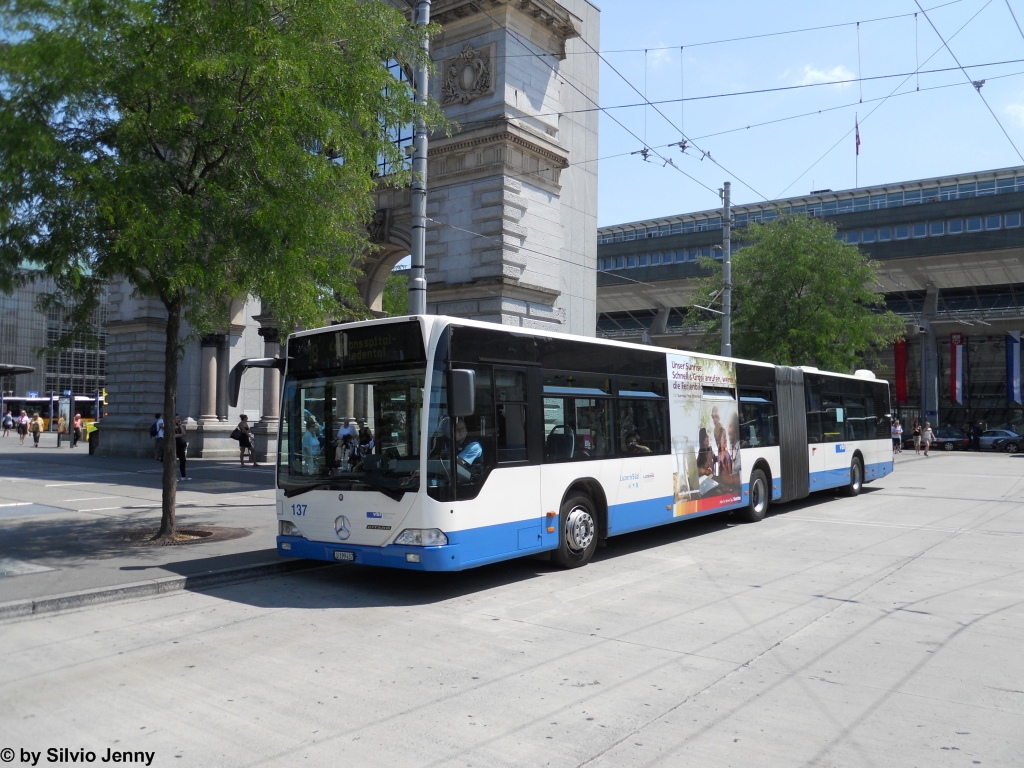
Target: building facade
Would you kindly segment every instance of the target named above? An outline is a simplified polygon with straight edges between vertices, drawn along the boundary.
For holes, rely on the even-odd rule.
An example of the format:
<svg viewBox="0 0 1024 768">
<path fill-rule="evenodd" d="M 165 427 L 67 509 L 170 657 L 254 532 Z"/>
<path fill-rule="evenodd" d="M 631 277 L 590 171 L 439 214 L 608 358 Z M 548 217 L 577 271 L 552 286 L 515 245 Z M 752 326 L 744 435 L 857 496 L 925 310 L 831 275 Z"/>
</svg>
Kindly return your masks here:
<svg viewBox="0 0 1024 768">
<path fill-rule="evenodd" d="M 856 245 L 879 264 L 878 277 L 890 309 L 906 319 L 906 343 L 899 349 L 878 350 L 879 374 L 893 382 L 894 404 L 905 418 L 917 417 L 938 424 L 960 426 L 970 422 L 1021 427 L 1024 417 L 1011 383 L 1006 356 L 1007 345 L 1024 326 L 1024 166 L 840 191 L 823 190 L 810 195 L 755 205 L 733 205 L 733 251 L 743 247 L 743 228 L 752 222 L 767 222 L 785 213 L 822 217 L 837 228 L 837 238 Z M 684 348 L 695 343 L 695 329 L 686 328 L 684 320 L 693 279 L 703 273 L 697 262 L 700 255 L 714 256 L 713 246 L 721 244 L 722 210 L 711 210 L 601 228 L 598 234 L 598 335 Z"/>
<path fill-rule="evenodd" d="M 61 348 L 57 342 L 68 329 L 58 311 L 39 312 L 36 305 L 42 296 L 55 291 L 52 279 L 41 276 L 9 294 L 0 294 L 0 364 L 30 367 L 34 372 L 15 375 L 0 376 L 0 391 L 6 396 L 23 396 L 36 391 L 41 397 L 53 391 L 59 395 L 69 389 L 76 395 L 91 396 L 104 389 L 106 378 L 106 344 L 107 294 L 103 294 L 91 320 L 94 339 L 87 341 L 77 341 L 69 348 Z"/>
</svg>

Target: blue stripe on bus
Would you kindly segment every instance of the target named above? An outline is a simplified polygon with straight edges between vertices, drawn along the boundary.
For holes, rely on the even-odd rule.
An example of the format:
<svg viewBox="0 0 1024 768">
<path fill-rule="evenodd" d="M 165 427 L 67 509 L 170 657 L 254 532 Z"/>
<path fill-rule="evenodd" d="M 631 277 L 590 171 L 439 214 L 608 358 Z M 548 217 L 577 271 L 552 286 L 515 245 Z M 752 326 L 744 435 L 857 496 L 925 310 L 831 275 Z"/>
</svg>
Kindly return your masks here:
<svg viewBox="0 0 1024 768">
<path fill-rule="evenodd" d="M 557 537 L 545 536 L 540 517 L 484 527 L 448 532 L 449 545 L 436 547 L 411 547 L 392 545 L 381 547 L 310 541 L 301 537 L 277 536 L 278 555 L 335 562 L 335 551 L 355 553 L 355 563 L 425 571 L 454 571 L 550 550 L 557 546 Z M 674 517 L 672 507 L 673 497 L 669 496 L 609 506 L 608 514 L 609 535 L 616 535 L 709 515 L 741 507 L 747 503 L 749 488 L 745 483 L 742 488 L 743 502 L 728 507 L 706 510 L 683 517 Z M 811 491 L 846 485 L 849 481 L 849 468 L 811 474 Z M 865 469 L 866 480 L 882 477 L 893 472 L 893 461 L 868 465 Z M 773 480 L 773 498 L 781 497 L 781 480 Z M 420 563 L 409 563 L 405 557 L 409 553 L 420 554 Z M 281 548 L 287 542 L 291 549 Z"/>
<path fill-rule="evenodd" d="M 850 467 L 841 468 L 810 473 L 810 491 L 814 491 L 845 486 L 850 483 Z M 885 476 L 893 472 L 893 461 L 865 465 L 865 482 Z"/>
</svg>

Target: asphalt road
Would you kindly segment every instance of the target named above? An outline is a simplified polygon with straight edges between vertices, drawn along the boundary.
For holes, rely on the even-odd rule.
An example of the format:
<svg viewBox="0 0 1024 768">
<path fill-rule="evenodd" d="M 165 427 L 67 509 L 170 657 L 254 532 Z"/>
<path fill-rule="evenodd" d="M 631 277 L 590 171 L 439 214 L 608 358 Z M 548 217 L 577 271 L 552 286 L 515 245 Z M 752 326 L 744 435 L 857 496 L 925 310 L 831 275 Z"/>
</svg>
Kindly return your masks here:
<svg viewBox="0 0 1024 768">
<path fill-rule="evenodd" d="M 1024 766 L 1024 505 L 1024 457 L 957 454 L 901 458 L 896 472 L 854 500 L 823 495 L 779 509 L 759 525 L 735 525 L 721 516 L 614 539 L 587 568 L 562 572 L 536 560 L 516 561 L 457 574 L 424 575 L 344 566 L 224 587 L 0 624 L 0 748 L 40 750 L 63 747 L 95 751 L 99 763 L 108 749 L 152 752 L 154 765 L 550 766 Z"/>
</svg>

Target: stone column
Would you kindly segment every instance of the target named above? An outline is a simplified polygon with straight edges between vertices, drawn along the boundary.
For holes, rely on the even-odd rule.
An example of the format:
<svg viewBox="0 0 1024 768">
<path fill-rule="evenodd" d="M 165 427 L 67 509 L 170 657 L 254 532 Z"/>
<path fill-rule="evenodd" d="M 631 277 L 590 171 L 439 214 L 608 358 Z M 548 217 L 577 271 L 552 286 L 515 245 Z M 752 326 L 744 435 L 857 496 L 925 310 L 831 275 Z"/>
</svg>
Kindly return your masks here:
<svg viewBox="0 0 1024 768">
<path fill-rule="evenodd" d="M 218 336 L 205 336 L 202 338 L 201 355 L 200 408 L 200 423 L 217 421 L 218 415 L 218 395 L 217 391 L 219 379 L 218 370 Z"/>
<path fill-rule="evenodd" d="M 255 453 L 259 462 L 272 462 L 276 460 L 280 418 L 281 376 L 279 370 L 272 369 L 264 369 L 263 378 L 263 398 L 261 419 L 253 428 Z M 261 325 L 258 332 L 264 342 L 264 357 L 278 357 L 280 352 L 280 333 L 272 316 L 265 312 L 254 317 Z"/>
<path fill-rule="evenodd" d="M 218 351 L 216 410 L 218 421 L 227 422 L 229 414 L 228 409 L 228 382 L 230 367 L 230 351 L 228 335 L 219 335 L 218 340 Z"/>
</svg>

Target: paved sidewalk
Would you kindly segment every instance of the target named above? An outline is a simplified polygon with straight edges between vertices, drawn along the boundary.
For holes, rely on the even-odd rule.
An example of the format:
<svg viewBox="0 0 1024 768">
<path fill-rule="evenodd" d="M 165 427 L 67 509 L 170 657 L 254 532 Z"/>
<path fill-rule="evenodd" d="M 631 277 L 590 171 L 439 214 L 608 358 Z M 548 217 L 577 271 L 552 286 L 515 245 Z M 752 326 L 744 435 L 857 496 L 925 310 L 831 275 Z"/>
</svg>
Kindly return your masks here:
<svg viewBox="0 0 1024 768">
<path fill-rule="evenodd" d="M 159 527 L 161 465 L 156 461 L 89 456 L 87 444 L 57 449 L 55 435 L 44 434 L 38 449 L 32 447 L 30 437 L 20 446 L 16 435 L 0 439 L 0 603 L 128 584 L 167 576 L 190 576 L 216 570 L 263 563 L 288 561 L 277 556 L 272 467 L 240 467 L 236 461 L 189 459 L 190 481 L 178 484 L 178 526 L 199 525 L 246 529 L 249 535 L 229 540 L 167 547 L 131 546 L 119 541 L 119 534 Z"/>
</svg>

